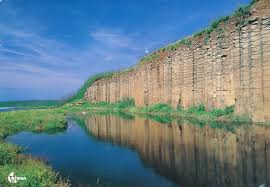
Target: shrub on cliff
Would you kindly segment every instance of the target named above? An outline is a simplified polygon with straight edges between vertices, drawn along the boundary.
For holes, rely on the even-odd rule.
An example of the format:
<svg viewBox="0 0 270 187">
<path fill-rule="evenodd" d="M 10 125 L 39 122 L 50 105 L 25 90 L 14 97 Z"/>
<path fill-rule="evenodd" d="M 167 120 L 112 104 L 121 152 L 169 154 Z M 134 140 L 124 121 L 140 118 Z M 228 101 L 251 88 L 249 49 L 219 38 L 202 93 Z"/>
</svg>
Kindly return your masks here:
<svg viewBox="0 0 270 187">
<path fill-rule="evenodd" d="M 116 102 L 114 105 L 115 107 L 121 109 L 130 107 L 134 107 L 135 105 L 134 99 L 129 97 L 125 97 L 127 98 L 124 98 L 120 101 Z"/>
</svg>

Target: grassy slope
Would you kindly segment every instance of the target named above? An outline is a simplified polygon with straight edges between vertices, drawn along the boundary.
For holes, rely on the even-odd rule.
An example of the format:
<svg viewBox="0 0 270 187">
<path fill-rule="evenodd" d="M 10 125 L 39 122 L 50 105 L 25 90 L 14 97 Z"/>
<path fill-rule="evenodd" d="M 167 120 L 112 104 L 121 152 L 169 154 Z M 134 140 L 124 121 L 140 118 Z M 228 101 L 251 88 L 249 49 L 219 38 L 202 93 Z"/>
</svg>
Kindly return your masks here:
<svg viewBox="0 0 270 187">
<path fill-rule="evenodd" d="M 20 154 L 22 150 L 22 148 L 16 146 L 5 142 L 3 137 L 17 133 L 21 131 L 44 132 L 50 132 L 54 130 L 65 129 L 66 127 L 65 114 L 63 110 L 59 109 L 46 109 L 40 110 L 32 110 L 0 113 L 0 186 L 8 186 L 10 185 L 7 180 L 7 176 L 13 171 L 18 176 L 25 176 L 28 180 L 18 182 L 16 186 L 69 186 L 69 184 L 60 180 L 50 166 L 46 165 L 43 161 Z"/>
<path fill-rule="evenodd" d="M 66 103 L 72 102 L 80 99 L 84 97 L 84 94 L 87 90 L 90 84 L 91 86 L 95 81 L 100 79 L 103 78 L 107 77 L 111 77 L 113 76 L 113 72 L 105 72 L 107 73 L 103 73 L 97 74 L 93 76 L 92 76 L 87 80 L 85 82 L 81 88 L 73 95 L 66 100 Z"/>
</svg>

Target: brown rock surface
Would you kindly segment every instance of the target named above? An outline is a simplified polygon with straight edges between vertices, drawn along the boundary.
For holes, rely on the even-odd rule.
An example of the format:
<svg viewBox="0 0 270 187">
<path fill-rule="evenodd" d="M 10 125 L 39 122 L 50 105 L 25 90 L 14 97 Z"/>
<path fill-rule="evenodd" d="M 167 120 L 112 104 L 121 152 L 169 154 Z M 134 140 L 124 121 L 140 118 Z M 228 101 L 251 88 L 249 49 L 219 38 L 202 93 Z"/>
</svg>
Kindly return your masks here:
<svg viewBox="0 0 270 187">
<path fill-rule="evenodd" d="M 244 24 L 239 28 L 236 19 L 232 18 L 221 26 L 221 32 L 217 31 L 212 32 L 207 44 L 203 37 L 193 37 L 191 46 L 184 45 L 173 51 L 159 51 L 160 57 L 154 60 L 140 64 L 132 70 L 125 73 L 115 75 L 111 78 L 104 78 L 93 83 L 89 88 L 85 94 L 85 98 L 91 102 L 105 101 L 110 102 L 114 102 L 120 100 L 124 97 L 133 97 L 137 106 L 144 106 L 156 103 L 165 103 L 170 104 L 175 107 L 179 104 L 185 107 L 200 104 L 205 105 L 207 109 L 218 108 L 234 105 L 236 106 L 236 113 L 243 114 L 247 114 L 252 117 L 254 121 L 263 121 L 270 120 L 270 15 L 270 0 L 260 0 L 251 8 L 251 15 L 246 18 Z"/>
</svg>

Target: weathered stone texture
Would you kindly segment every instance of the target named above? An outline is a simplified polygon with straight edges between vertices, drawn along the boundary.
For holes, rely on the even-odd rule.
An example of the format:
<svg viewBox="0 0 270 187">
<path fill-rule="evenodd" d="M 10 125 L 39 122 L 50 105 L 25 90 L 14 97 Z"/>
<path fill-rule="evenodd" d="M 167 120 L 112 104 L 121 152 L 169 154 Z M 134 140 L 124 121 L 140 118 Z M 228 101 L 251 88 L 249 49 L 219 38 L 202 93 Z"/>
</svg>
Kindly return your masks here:
<svg viewBox="0 0 270 187">
<path fill-rule="evenodd" d="M 170 104 L 174 107 L 181 105 L 185 107 L 201 104 L 204 104 L 208 110 L 234 105 L 237 113 L 250 115 L 254 121 L 261 121 L 270 120 L 270 19 L 269 14 L 270 10 L 268 0 L 260 0 L 252 10 L 252 15 L 245 19 L 245 25 L 236 26 L 237 21 L 233 18 L 227 23 L 222 25 L 222 30 L 213 32 L 207 41 L 201 37 L 193 39 L 191 46 L 182 46 L 175 51 L 167 52 L 159 52 L 161 57 L 157 60 L 139 65 L 134 70 L 108 78 L 96 81 L 85 93 L 85 98 L 92 102 L 104 101 L 115 102 L 125 97 L 133 97 L 137 106 L 143 106 L 150 105 L 156 103 L 165 103 Z"/>
</svg>

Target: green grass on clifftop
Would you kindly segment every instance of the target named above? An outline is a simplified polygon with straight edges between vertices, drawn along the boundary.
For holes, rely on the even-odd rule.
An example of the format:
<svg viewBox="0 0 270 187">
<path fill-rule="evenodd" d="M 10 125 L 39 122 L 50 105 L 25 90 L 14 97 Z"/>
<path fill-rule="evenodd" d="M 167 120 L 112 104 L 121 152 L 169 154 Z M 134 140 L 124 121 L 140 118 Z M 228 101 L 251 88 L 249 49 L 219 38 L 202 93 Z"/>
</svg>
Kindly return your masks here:
<svg viewBox="0 0 270 187">
<path fill-rule="evenodd" d="M 72 102 L 83 98 L 85 93 L 90 86 L 96 81 L 100 79 L 108 77 L 112 77 L 113 76 L 113 72 L 105 72 L 107 73 L 103 73 L 97 74 L 93 76 L 92 76 L 87 80 L 85 82 L 79 90 L 73 95 L 69 97 L 66 101 L 68 104 L 68 102 Z"/>
<path fill-rule="evenodd" d="M 139 63 L 136 66 L 128 68 L 125 70 L 118 71 L 114 72 L 111 72 L 101 73 L 90 77 L 77 92 L 66 100 L 66 102 L 70 102 L 78 100 L 83 98 L 84 94 L 91 85 L 96 81 L 103 78 L 110 77 L 124 73 L 129 71 L 135 68 L 139 65 L 149 62 L 158 60 L 162 55 L 160 55 L 166 51 L 169 52 L 176 51 L 179 47 L 184 46 L 190 47 L 192 46 L 192 42 L 195 38 L 199 37 L 203 37 L 204 39 L 204 43 L 206 44 L 209 40 L 211 36 L 212 32 L 216 32 L 223 33 L 223 28 L 226 23 L 233 18 L 236 18 L 238 21 L 238 27 L 242 25 L 245 21 L 246 16 L 248 16 L 251 8 L 255 3 L 257 1 L 253 0 L 248 5 L 244 6 L 241 7 L 236 10 L 233 15 L 220 18 L 212 22 L 212 24 L 208 27 L 192 35 L 182 39 L 162 48 L 155 51 L 140 59 Z"/>
</svg>

